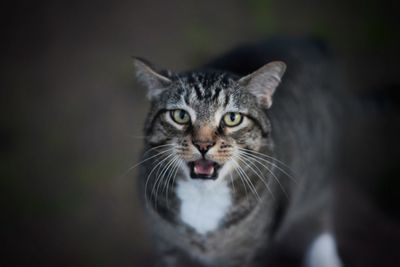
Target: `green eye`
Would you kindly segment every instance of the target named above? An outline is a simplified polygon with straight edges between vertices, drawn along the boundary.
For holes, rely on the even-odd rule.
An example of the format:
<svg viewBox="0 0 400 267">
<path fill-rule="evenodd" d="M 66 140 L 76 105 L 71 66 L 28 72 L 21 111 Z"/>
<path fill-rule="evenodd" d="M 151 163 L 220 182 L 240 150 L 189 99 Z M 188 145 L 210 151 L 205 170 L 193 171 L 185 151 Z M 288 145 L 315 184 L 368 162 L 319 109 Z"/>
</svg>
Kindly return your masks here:
<svg viewBox="0 0 400 267">
<path fill-rule="evenodd" d="M 224 124 L 229 127 L 233 127 L 238 125 L 242 122 L 243 118 L 243 116 L 239 113 L 231 112 L 224 115 L 223 120 Z"/>
<path fill-rule="evenodd" d="M 171 117 L 176 123 L 181 124 L 188 124 L 190 122 L 190 118 L 189 114 L 185 111 L 181 109 L 179 109 L 171 111 L 170 115 Z"/>
</svg>

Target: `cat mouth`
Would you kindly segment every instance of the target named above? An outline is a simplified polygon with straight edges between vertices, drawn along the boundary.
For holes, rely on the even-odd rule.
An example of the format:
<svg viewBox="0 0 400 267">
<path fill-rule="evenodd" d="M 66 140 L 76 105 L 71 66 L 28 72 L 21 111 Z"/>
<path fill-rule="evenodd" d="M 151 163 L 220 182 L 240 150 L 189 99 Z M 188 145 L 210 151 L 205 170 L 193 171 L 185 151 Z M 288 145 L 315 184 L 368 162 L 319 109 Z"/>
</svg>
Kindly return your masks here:
<svg viewBox="0 0 400 267">
<path fill-rule="evenodd" d="M 216 162 L 204 159 L 198 159 L 200 160 L 193 161 L 188 163 L 190 170 L 190 174 L 191 178 L 196 179 L 210 179 L 215 180 L 218 176 L 218 171 L 220 167 L 220 165 Z"/>
</svg>

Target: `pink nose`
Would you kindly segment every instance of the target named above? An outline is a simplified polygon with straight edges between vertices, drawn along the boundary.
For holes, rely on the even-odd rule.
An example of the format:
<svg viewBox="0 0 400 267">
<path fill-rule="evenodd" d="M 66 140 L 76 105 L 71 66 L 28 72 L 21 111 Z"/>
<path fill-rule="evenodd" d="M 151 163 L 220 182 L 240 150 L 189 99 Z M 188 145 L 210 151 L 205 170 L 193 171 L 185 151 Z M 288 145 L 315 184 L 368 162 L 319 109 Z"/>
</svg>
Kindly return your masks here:
<svg viewBox="0 0 400 267">
<path fill-rule="evenodd" d="M 213 146 L 215 145 L 215 143 L 211 141 L 193 141 L 193 143 L 203 155 Z"/>
</svg>

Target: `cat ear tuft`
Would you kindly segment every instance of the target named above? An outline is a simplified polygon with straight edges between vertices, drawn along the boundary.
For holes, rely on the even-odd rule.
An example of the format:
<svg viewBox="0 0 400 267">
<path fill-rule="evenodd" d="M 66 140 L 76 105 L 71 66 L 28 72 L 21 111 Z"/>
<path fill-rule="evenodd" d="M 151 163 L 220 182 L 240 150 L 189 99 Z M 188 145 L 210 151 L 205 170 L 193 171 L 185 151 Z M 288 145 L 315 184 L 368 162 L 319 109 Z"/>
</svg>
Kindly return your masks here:
<svg viewBox="0 0 400 267">
<path fill-rule="evenodd" d="M 243 77 L 238 81 L 240 85 L 244 86 L 246 89 L 256 97 L 260 105 L 266 108 L 270 108 L 272 104 L 272 97 L 276 89 L 280 83 L 283 75 L 286 69 L 286 63 L 279 61 L 275 61 L 265 65 L 252 73 L 248 75 Z"/>
<path fill-rule="evenodd" d="M 148 91 L 147 97 L 151 100 L 155 98 L 159 95 L 172 83 L 171 79 L 165 76 L 159 72 L 155 70 L 155 68 L 148 61 L 138 57 L 133 57 L 133 62 L 135 69 L 136 75 L 139 82 L 146 87 L 147 87 Z"/>
</svg>

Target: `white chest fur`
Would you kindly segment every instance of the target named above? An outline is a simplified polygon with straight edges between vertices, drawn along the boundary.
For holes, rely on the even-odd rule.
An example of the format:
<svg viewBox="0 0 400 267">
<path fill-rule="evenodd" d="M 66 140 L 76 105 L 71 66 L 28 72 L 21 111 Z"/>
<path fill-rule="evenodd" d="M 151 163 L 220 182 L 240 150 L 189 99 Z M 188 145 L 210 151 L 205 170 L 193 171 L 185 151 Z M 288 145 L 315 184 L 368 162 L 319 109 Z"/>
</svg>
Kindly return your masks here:
<svg viewBox="0 0 400 267">
<path fill-rule="evenodd" d="M 181 220 L 195 229 L 198 233 L 203 234 L 216 229 L 221 221 L 227 213 L 232 203 L 231 195 L 231 191 L 226 181 L 224 180 L 209 181 L 199 180 L 185 180 L 178 182 L 177 191 L 177 195 L 181 202 L 180 212 Z"/>
</svg>

